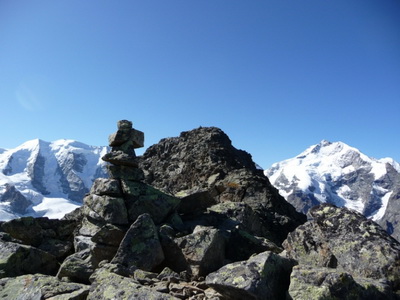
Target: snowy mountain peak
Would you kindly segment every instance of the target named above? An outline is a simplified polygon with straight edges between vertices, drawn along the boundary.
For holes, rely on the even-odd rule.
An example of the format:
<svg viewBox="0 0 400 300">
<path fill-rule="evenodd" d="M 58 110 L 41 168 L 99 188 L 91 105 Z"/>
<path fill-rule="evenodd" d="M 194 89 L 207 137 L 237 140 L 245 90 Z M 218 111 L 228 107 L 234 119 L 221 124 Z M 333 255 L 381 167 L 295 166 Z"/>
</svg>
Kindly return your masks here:
<svg viewBox="0 0 400 300">
<path fill-rule="evenodd" d="M 100 177 L 106 177 L 105 164 L 100 158 L 108 152 L 108 147 L 99 147 L 91 146 L 72 140 L 59 140 L 52 142 L 48 142 L 38 139 L 32 139 L 13 149 L 7 149 L 0 153 L 0 220 L 10 219 L 20 215 L 47 216 L 55 217 L 51 203 L 64 207 L 63 211 L 64 215 L 68 210 L 65 205 L 71 209 L 76 208 L 90 188 L 94 179 Z M 31 203 L 25 213 L 21 213 L 21 203 L 25 207 L 27 202 Z M 10 185 L 16 188 L 10 190 Z M 26 201 L 21 201 L 24 196 Z M 13 201 L 19 198 L 18 202 Z"/>
<path fill-rule="evenodd" d="M 300 211 L 307 212 L 309 208 L 320 203 L 328 202 L 340 206 L 345 206 L 356 210 L 375 220 L 382 218 L 386 208 L 389 198 L 392 194 L 393 190 L 388 183 L 396 182 L 400 177 L 399 164 L 391 159 L 384 159 L 378 160 L 367 156 L 358 150 L 342 142 L 331 142 L 324 140 L 317 144 L 312 146 L 294 158 L 276 163 L 269 169 L 265 171 L 265 175 L 269 177 L 271 183 L 279 190 L 282 195 Z"/>
</svg>

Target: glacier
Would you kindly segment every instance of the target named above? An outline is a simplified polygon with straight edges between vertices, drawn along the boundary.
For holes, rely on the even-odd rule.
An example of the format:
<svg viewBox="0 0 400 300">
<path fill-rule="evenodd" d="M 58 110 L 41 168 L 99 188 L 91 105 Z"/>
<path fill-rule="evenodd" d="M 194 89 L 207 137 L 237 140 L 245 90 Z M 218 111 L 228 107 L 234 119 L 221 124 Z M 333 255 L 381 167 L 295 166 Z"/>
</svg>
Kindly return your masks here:
<svg viewBox="0 0 400 300">
<path fill-rule="evenodd" d="M 100 158 L 109 151 L 107 146 L 91 146 L 72 140 L 64 139 L 48 142 L 38 139 L 33 139 L 13 149 L 1 149 L 0 154 L 0 220 L 4 221 L 24 216 L 60 218 L 81 205 L 84 195 L 88 193 L 94 179 L 100 177 L 107 177 L 105 166 L 107 164 Z M 24 200 L 30 205 L 26 209 L 19 207 Z M 12 192 L 6 194 L 7 190 Z"/>
</svg>

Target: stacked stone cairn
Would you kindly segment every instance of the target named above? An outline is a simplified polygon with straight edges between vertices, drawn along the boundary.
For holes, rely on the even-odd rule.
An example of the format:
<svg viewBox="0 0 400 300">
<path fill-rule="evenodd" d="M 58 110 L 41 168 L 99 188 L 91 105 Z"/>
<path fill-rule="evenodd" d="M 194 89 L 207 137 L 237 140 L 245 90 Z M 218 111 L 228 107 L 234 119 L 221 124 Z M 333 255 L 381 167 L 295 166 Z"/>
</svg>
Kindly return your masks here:
<svg viewBox="0 0 400 300">
<path fill-rule="evenodd" d="M 76 232 L 74 240 L 75 253 L 67 258 L 62 265 L 58 273 L 59 278 L 66 277 L 70 280 L 85 283 L 89 283 L 89 278 L 101 261 L 108 261 L 126 268 L 139 268 L 146 271 L 152 270 L 164 260 L 164 256 L 158 236 L 157 226 L 174 215 L 175 209 L 179 203 L 179 199 L 166 194 L 142 182 L 144 175 L 142 170 L 138 166 L 134 149 L 143 147 L 144 141 L 144 133 L 132 128 L 132 122 L 122 119 L 118 124 L 117 132 L 109 136 L 109 145 L 112 150 L 101 158 L 108 163 L 109 178 L 99 178 L 95 180 L 90 192 L 84 199 L 82 210 L 83 217 L 80 228 Z"/>
</svg>

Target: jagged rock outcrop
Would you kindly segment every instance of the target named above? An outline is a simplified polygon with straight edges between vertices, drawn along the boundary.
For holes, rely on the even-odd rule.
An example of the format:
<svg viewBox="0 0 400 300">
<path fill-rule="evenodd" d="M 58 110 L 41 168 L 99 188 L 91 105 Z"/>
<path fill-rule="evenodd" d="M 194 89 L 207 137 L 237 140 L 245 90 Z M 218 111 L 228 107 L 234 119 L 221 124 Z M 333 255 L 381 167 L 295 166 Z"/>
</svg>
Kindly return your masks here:
<svg viewBox="0 0 400 300">
<path fill-rule="evenodd" d="M 322 294 L 333 289 L 330 285 L 340 285 L 339 278 L 352 285 L 351 289 L 359 290 L 361 294 L 360 286 L 354 287 L 356 283 L 362 287 L 368 282 L 375 289 L 387 295 L 386 290 L 372 284 L 373 280 L 383 280 L 388 282 L 390 287 L 397 291 L 400 287 L 400 243 L 387 234 L 378 224 L 366 218 L 360 213 L 344 208 L 339 208 L 328 204 L 313 207 L 309 212 L 311 220 L 297 228 L 294 232 L 290 233 L 283 244 L 287 257 L 294 259 L 300 264 L 298 273 L 302 275 L 302 266 L 316 268 L 316 270 L 307 271 L 315 277 L 317 273 L 326 274 L 320 278 L 337 278 L 326 286 L 316 287 L 316 285 L 320 286 L 323 280 L 319 283 L 315 280 L 295 277 L 292 281 L 294 285 L 300 282 L 309 284 L 308 288 L 317 290 Z M 301 288 L 291 287 L 292 292 Z M 322 272 L 320 268 L 331 268 Z M 331 296 L 338 297 L 333 291 Z M 340 286 L 345 292 L 347 288 Z"/>
<path fill-rule="evenodd" d="M 258 226 L 251 230 L 252 234 L 266 237 L 279 245 L 286 237 L 288 233 L 306 221 L 304 215 L 297 213 L 292 206 L 285 202 L 276 189 L 269 183 L 268 178 L 264 176 L 262 170 L 258 170 L 249 153 L 233 147 L 229 138 L 222 130 L 214 127 L 201 127 L 192 131 L 182 132 L 179 137 L 163 139 L 159 143 L 148 148 L 140 159 L 140 165 L 145 173 L 145 182 L 182 199 L 178 211 L 185 215 L 197 213 L 203 213 L 214 204 L 228 202 L 245 203 L 253 213 L 254 218 L 258 220 Z"/>
<path fill-rule="evenodd" d="M 5 191 L 2 196 L 1 194 L 0 201 L 1 202 L 9 202 L 12 210 L 19 214 L 23 214 L 27 212 L 27 210 L 33 203 L 20 193 L 15 187 L 15 186 L 9 184 L 5 184 Z"/>
</svg>

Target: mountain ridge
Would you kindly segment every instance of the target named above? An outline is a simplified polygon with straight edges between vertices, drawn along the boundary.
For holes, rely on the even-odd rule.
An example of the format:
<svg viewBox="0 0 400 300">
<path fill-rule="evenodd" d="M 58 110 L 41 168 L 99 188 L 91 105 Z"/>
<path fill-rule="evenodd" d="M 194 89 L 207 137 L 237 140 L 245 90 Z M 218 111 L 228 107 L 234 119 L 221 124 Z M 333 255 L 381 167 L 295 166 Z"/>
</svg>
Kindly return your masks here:
<svg viewBox="0 0 400 300">
<path fill-rule="evenodd" d="M 295 206 L 297 210 L 306 213 L 311 207 L 323 203 L 330 203 L 340 207 L 344 206 L 353 209 L 378 222 L 383 224 L 389 203 L 394 196 L 400 192 L 400 165 L 392 158 L 375 159 L 366 155 L 359 150 L 342 142 L 330 142 L 324 139 L 320 143 L 311 146 L 295 157 L 273 164 L 270 169 L 265 170 L 265 174 L 286 200 Z"/>
<path fill-rule="evenodd" d="M 55 205 L 62 205 L 67 212 L 77 207 L 82 201 L 83 197 L 89 190 L 94 179 L 105 175 L 104 163 L 101 158 L 107 151 L 109 147 L 90 146 L 74 140 L 60 139 L 52 142 L 48 142 L 40 139 L 31 139 L 12 149 L 5 149 L 0 154 L 0 219 L 10 219 L 22 216 L 44 216 L 55 217 L 50 211 L 54 210 L 43 203 L 52 203 L 47 199 L 54 199 Z M 11 200 L 24 198 L 31 204 L 24 210 Z M 9 197 L 5 197 L 6 185 L 16 187 L 8 192 Z M 56 216 L 62 216 L 60 211 Z"/>
</svg>

